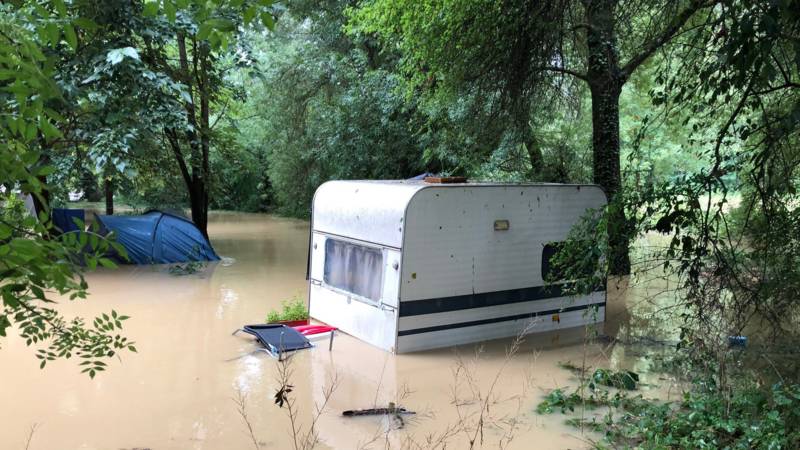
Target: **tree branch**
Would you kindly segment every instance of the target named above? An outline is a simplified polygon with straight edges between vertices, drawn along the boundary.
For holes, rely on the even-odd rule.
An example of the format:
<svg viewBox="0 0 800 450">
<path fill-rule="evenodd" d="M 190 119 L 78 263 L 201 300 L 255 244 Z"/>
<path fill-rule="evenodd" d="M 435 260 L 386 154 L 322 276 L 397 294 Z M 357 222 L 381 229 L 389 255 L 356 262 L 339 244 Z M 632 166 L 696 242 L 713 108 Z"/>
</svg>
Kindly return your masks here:
<svg viewBox="0 0 800 450">
<path fill-rule="evenodd" d="M 558 73 L 567 74 L 580 79 L 584 81 L 588 82 L 588 77 L 586 74 L 575 71 L 561 67 L 553 66 L 544 66 L 533 69 L 535 70 L 556 72 Z"/>
<path fill-rule="evenodd" d="M 672 20 L 661 33 L 644 45 L 644 49 L 638 54 L 631 58 L 622 68 L 621 73 L 624 79 L 629 78 L 633 71 L 659 49 L 673 38 L 676 34 L 692 17 L 698 10 L 712 6 L 718 1 L 714 0 L 692 0 L 688 7 L 678 14 Z"/>
</svg>

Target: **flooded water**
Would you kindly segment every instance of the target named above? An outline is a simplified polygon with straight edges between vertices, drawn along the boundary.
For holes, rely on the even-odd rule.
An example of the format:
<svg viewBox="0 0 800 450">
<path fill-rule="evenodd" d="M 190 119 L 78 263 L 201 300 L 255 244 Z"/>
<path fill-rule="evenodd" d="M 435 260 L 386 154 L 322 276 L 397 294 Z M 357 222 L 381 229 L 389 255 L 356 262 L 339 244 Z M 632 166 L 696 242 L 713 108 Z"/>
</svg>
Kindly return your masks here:
<svg viewBox="0 0 800 450">
<path fill-rule="evenodd" d="M 187 449 L 292 448 L 294 444 L 287 409 L 277 407 L 273 398 L 279 386 L 276 360 L 261 352 L 250 338 L 230 334 L 241 325 L 263 322 L 268 311 L 294 295 L 306 296 L 307 222 L 261 215 L 214 213 L 209 231 L 216 250 L 226 259 L 198 274 L 174 277 L 163 267 L 131 267 L 99 271 L 89 275 L 90 299 L 62 306 L 69 315 L 93 316 L 112 309 L 130 316 L 124 334 L 135 341 L 138 353 L 125 353 L 94 380 L 80 373 L 76 360 L 57 361 L 40 370 L 32 349 L 14 335 L 0 342 L 0 405 L 0 449 L 24 448 L 30 435 L 30 449 L 119 449 L 124 448 Z M 576 384 L 559 362 L 644 371 L 649 363 L 646 354 L 618 345 L 598 344 L 584 345 L 586 330 L 528 336 L 513 359 L 505 358 L 511 340 L 395 356 L 345 335 L 338 335 L 331 353 L 325 345 L 295 354 L 290 363 L 296 423 L 304 434 L 314 422 L 320 448 L 463 448 L 475 439 L 477 448 L 586 448 L 599 437 L 565 425 L 563 414 L 538 415 L 534 409 L 547 390 Z M 604 333 L 615 336 L 630 336 L 660 325 L 642 318 L 659 305 L 649 299 L 651 293 L 610 286 Z M 404 418 L 404 424 L 382 417 L 343 418 L 342 410 L 386 406 L 390 401 L 418 413 Z M 663 396 L 670 388 L 668 381 L 645 378 L 644 396 Z M 314 409 L 324 401 L 323 390 L 334 379 L 337 384 L 323 412 L 315 419 Z M 474 432 L 483 408 L 483 432 Z"/>
</svg>

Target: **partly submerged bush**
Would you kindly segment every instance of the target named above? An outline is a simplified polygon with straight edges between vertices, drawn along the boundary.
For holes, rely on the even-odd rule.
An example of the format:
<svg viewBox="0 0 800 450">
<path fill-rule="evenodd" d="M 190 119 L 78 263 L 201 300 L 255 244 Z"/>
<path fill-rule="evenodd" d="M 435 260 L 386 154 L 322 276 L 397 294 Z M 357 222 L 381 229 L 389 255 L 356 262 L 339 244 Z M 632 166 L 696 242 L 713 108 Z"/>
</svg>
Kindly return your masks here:
<svg viewBox="0 0 800 450">
<path fill-rule="evenodd" d="M 800 442 L 800 385 L 785 385 L 779 382 L 769 390 L 752 387 L 740 389 L 733 394 L 730 403 L 713 391 L 686 393 L 680 403 L 664 403 L 641 400 L 627 403 L 623 413 L 607 430 L 607 439 L 612 443 L 648 448 L 687 448 L 776 449 L 795 448 Z"/>
<path fill-rule="evenodd" d="M 573 416 L 566 421 L 570 425 L 587 428 L 605 434 L 605 443 L 596 443 L 597 448 L 605 448 L 606 443 L 613 448 L 671 449 L 683 448 L 704 449 L 778 449 L 797 448 L 800 441 L 800 385 L 779 383 L 767 388 L 750 381 L 736 385 L 728 396 L 723 395 L 711 384 L 696 383 L 695 389 L 686 392 L 681 402 L 664 402 L 644 399 L 640 395 L 632 396 L 621 390 L 612 395 L 609 391 L 592 388 L 593 380 L 586 387 L 568 395 L 561 389 L 552 390 L 537 407 L 537 413 L 548 414 L 559 410 L 564 414 L 571 414 L 580 408 L 593 409 L 606 406 L 609 413 L 588 419 Z"/>
<path fill-rule="evenodd" d="M 292 321 L 305 320 L 309 318 L 309 312 L 303 299 L 299 296 L 296 296 L 291 299 L 282 301 L 282 310 L 279 312 L 275 310 L 271 310 L 268 314 L 266 320 L 267 323 L 273 323 L 281 321 Z"/>
</svg>

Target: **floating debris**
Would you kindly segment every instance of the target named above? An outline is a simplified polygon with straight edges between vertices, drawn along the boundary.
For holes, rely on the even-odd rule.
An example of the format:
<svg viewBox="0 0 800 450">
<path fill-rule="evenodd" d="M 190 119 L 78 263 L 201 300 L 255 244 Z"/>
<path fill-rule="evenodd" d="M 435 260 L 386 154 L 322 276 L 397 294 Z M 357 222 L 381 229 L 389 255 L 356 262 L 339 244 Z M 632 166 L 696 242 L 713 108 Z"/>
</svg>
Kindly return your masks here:
<svg viewBox="0 0 800 450">
<path fill-rule="evenodd" d="M 387 408 L 374 408 L 355 410 L 349 410 L 343 411 L 342 415 L 350 417 L 353 416 L 378 415 L 390 415 L 411 414 L 415 414 L 415 412 L 406 409 L 402 407 L 397 406 L 393 403 L 390 402 Z"/>
</svg>

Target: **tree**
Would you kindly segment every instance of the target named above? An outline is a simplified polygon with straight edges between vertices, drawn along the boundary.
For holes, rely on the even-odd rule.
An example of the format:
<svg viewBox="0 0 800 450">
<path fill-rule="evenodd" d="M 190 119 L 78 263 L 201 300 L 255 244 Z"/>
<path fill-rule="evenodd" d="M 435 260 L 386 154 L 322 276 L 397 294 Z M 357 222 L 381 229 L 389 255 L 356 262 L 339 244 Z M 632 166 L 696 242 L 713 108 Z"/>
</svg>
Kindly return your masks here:
<svg viewBox="0 0 800 450">
<path fill-rule="evenodd" d="M 105 369 L 104 359 L 124 349 L 135 351 L 133 343 L 117 333 L 126 317 L 113 312 L 96 317 L 90 326 L 81 318 L 68 320 L 52 307 L 51 291 L 73 299 L 87 297 L 87 286 L 82 270 L 115 264 L 102 255 L 111 250 L 125 256 L 124 247 L 97 235 L 95 231 L 59 234 L 50 220 L 50 188 L 47 181 L 64 159 L 73 159 L 86 148 L 98 167 L 123 171 L 133 158 L 127 150 L 152 137 L 155 124 L 160 136 L 165 127 L 192 139 L 186 145 L 195 151 L 190 165 L 198 170 L 194 193 L 200 192 L 199 218 L 204 227 L 208 201 L 206 184 L 207 138 L 212 127 L 210 109 L 213 71 L 207 70 L 217 49 L 226 49 L 230 35 L 238 29 L 226 15 L 234 15 L 243 27 L 259 17 L 265 25 L 272 26 L 271 0 L 245 5 L 240 1 L 165 0 L 156 2 L 107 2 L 50 0 L 33 2 L 21 1 L 0 5 L 0 100 L 3 109 L 0 124 L 0 177 L 4 189 L 0 195 L 4 213 L 0 219 L 0 294 L 4 303 L 0 316 L 0 337 L 14 324 L 28 344 L 47 343 L 37 354 L 43 365 L 56 358 L 82 357 L 84 370 L 91 376 Z M 198 63 L 201 77 L 190 75 L 191 91 L 181 81 L 187 70 L 186 63 L 177 65 L 179 70 L 150 71 L 140 56 L 140 47 L 146 48 L 152 32 L 159 38 L 158 49 L 163 54 L 181 53 L 183 38 L 191 33 L 200 51 L 191 50 L 194 61 Z M 20 214 L 16 192 L 33 195 L 41 210 L 37 218 Z M 202 92 L 196 128 L 186 115 L 199 88 Z"/>
<path fill-rule="evenodd" d="M 536 102 L 558 97 L 565 75 L 587 83 L 591 94 L 592 118 L 593 180 L 607 191 L 614 219 L 609 222 L 611 270 L 616 274 L 627 274 L 630 270 L 628 251 L 631 228 L 620 200 L 621 182 L 619 120 L 619 99 L 624 85 L 643 63 L 678 34 L 702 10 L 709 10 L 716 1 L 598 0 L 533 2 L 524 0 L 503 2 L 488 0 L 473 2 L 454 2 L 446 0 L 402 1 L 374 0 L 352 11 L 353 30 L 361 33 L 376 34 L 386 42 L 388 48 L 401 48 L 404 71 L 413 89 L 424 92 L 448 89 L 457 92 L 473 87 L 483 90 L 490 102 L 499 97 L 499 108 L 508 111 L 511 124 L 519 128 L 519 121 Z M 530 150 L 535 150 L 535 137 L 529 137 L 525 146 Z M 531 159 L 534 165 L 539 156 L 533 151 Z"/>
<path fill-rule="evenodd" d="M 241 55 L 243 48 L 239 40 L 244 27 L 249 25 L 257 16 L 268 29 L 273 28 L 274 20 L 271 0 L 265 0 L 245 5 L 242 1 L 197 2 L 186 8 L 176 11 L 175 4 L 169 1 L 148 3 L 144 5 L 145 13 L 156 21 L 155 33 L 140 34 L 142 60 L 150 70 L 168 77 L 178 89 L 171 91 L 172 97 L 168 101 L 179 106 L 183 113 L 183 119 L 179 120 L 171 112 L 163 123 L 163 132 L 187 188 L 193 222 L 207 238 L 208 221 L 210 170 L 210 154 L 215 126 L 226 112 L 231 98 L 225 75 L 235 65 L 247 62 Z"/>
<path fill-rule="evenodd" d="M 704 341 L 712 333 L 737 333 L 756 321 L 774 336 L 794 333 L 793 312 L 800 283 L 800 239 L 800 194 L 800 22 L 800 1 L 788 0 L 780 2 L 723 0 L 708 16 L 714 27 L 700 27 L 680 37 L 680 50 L 662 66 L 659 85 L 654 91 L 655 104 L 679 105 L 685 111 L 688 146 L 702 156 L 703 166 L 674 180 L 667 180 L 634 195 L 640 231 L 668 233 L 670 240 L 663 256 L 664 266 L 680 277 L 689 308 L 683 312 L 683 333 L 699 347 L 701 359 L 713 344 Z M 731 198 L 735 192 L 741 195 L 740 201 Z M 720 379 L 721 390 L 727 384 Z"/>
<path fill-rule="evenodd" d="M 113 213 L 113 191 L 116 186 L 134 178 L 133 166 L 160 168 L 161 177 L 171 177 L 176 171 L 184 182 L 193 220 L 206 237 L 212 177 L 210 160 L 216 137 L 215 129 L 237 98 L 227 75 L 236 66 L 247 63 L 245 44 L 239 40 L 245 27 L 252 25 L 257 18 L 267 27 L 273 27 L 272 1 L 264 0 L 253 3 L 220 0 L 208 2 L 164 0 L 160 1 L 108 2 L 77 1 L 70 5 L 89 26 L 74 38 L 80 43 L 78 52 L 64 56 L 57 71 L 69 88 L 69 96 L 57 108 L 73 123 L 61 144 L 68 147 L 65 157 L 74 157 L 71 146 L 87 146 L 87 153 L 103 178 L 108 213 Z M 175 171 L 164 168 L 162 149 L 169 148 Z"/>
<path fill-rule="evenodd" d="M 307 2 L 289 2 L 271 40 L 254 45 L 253 57 L 258 63 L 244 71 L 247 77 L 248 102 L 241 110 L 241 144 L 263 156 L 272 189 L 279 212 L 293 216 L 308 217 L 313 193 L 320 184 L 330 179 L 379 178 L 408 178 L 426 170 L 422 163 L 422 148 L 412 129 L 415 118 L 414 105 L 408 105 L 399 90 L 401 79 L 392 71 L 393 63 L 371 56 L 369 43 L 352 39 L 343 32 L 345 1 Z"/>
</svg>

